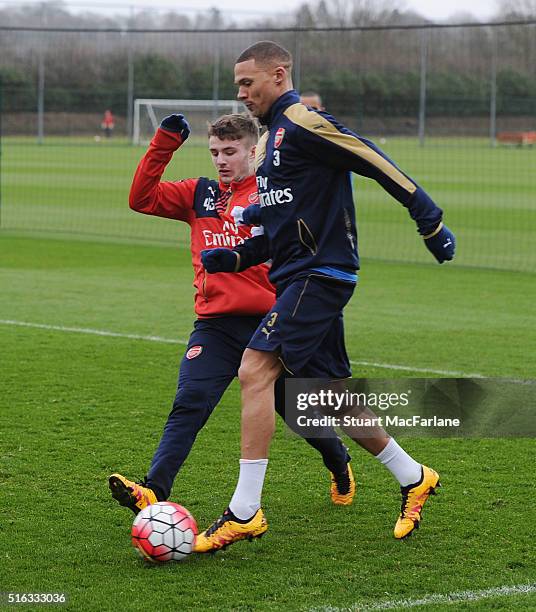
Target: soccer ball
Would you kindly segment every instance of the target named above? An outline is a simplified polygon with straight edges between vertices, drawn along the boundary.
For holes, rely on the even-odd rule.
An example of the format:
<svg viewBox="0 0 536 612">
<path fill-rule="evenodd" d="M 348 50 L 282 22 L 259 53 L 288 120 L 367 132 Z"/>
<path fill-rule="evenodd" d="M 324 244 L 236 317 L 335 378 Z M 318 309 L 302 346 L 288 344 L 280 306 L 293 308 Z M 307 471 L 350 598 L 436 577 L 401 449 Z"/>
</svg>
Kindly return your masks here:
<svg viewBox="0 0 536 612">
<path fill-rule="evenodd" d="M 192 551 L 195 539 L 198 532 L 196 521 L 187 509 L 176 503 L 165 501 L 150 505 L 143 509 L 136 517 L 132 526 L 132 543 L 140 555 L 146 560 L 158 563 L 184 560 Z"/>
</svg>

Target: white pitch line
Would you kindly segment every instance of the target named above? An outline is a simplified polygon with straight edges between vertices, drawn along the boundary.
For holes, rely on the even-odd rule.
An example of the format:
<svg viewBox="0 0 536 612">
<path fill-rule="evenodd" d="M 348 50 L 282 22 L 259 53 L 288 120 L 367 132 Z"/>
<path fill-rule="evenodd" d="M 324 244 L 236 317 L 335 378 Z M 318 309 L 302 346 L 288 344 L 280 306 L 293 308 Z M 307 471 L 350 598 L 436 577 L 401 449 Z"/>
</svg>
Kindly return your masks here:
<svg viewBox="0 0 536 612">
<path fill-rule="evenodd" d="M 371 605 L 355 604 L 350 607 L 341 607 L 327 606 L 311 608 L 311 612 L 366 612 L 379 610 L 400 609 L 414 608 L 427 605 L 444 604 L 454 604 L 459 602 L 474 601 L 481 601 L 486 599 L 536 593 L 536 583 L 510 586 L 495 587 L 476 591 L 463 591 L 444 594 L 430 594 L 418 599 L 405 599 L 380 602 Z"/>
<path fill-rule="evenodd" d="M 86 328 L 51 325 L 11 320 L 6 320 L 0 319 L 0 324 L 7 325 L 26 327 L 65 332 L 78 333 L 101 336 L 122 338 L 147 341 L 161 343 L 187 345 L 186 341 L 174 339 L 170 339 L 158 336 L 131 334 Z"/>
<path fill-rule="evenodd" d="M 187 341 L 179 339 L 171 339 L 158 336 L 146 335 L 132 334 L 87 328 L 73 327 L 35 323 L 22 321 L 0 319 L 0 324 L 5 325 L 17 326 L 72 333 L 78 333 L 108 337 L 122 338 L 170 344 L 188 345 Z M 456 371 L 392 364 L 375 362 L 350 360 L 350 363 L 355 366 L 366 366 L 384 369 L 432 374 L 449 377 L 457 377 L 486 378 L 481 374 L 468 374 L 460 371 Z"/>
<path fill-rule="evenodd" d="M 443 370 L 439 369 L 423 368 L 412 366 L 407 366 L 394 364 L 380 363 L 364 361 L 356 361 L 350 360 L 351 365 L 360 365 L 403 371 L 411 371 L 415 372 L 435 374 L 443 376 L 461 378 L 459 377 L 476 378 L 486 378 L 484 375 L 475 373 L 468 374 L 460 371 Z"/>
<path fill-rule="evenodd" d="M 388 601 L 357 609 L 365 611 L 421 607 L 425 605 L 447 603 L 447 604 L 465 601 L 480 601 L 486 599 L 497 597 L 505 597 L 532 593 L 536 593 L 536 583 L 521 585 L 496 587 L 475 591 L 463 591 L 446 594 L 431 594 L 419 599 L 409 599 L 394 601 Z"/>
</svg>

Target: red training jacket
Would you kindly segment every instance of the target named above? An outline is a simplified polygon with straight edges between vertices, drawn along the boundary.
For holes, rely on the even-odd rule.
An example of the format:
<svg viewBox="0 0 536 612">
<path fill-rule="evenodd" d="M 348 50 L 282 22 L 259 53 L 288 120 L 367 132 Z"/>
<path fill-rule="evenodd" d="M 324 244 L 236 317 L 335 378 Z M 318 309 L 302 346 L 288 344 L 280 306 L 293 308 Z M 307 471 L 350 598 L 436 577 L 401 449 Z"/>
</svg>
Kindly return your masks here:
<svg viewBox="0 0 536 612">
<path fill-rule="evenodd" d="M 227 273 L 207 274 L 201 262 L 200 251 L 208 248 L 225 247 L 232 248 L 251 236 L 249 228 L 235 225 L 231 212 L 236 205 L 245 207 L 258 201 L 256 181 L 254 174 L 239 182 L 232 182 L 230 186 L 202 177 L 173 182 L 160 181 L 161 177 L 174 152 L 181 146 L 182 140 L 179 134 L 158 128 L 134 175 L 129 198 L 130 207 L 137 212 L 183 221 L 189 224 L 191 229 L 191 248 L 194 271 L 195 311 L 199 318 L 232 315 L 252 316 L 267 314 L 275 300 L 275 291 L 268 279 L 268 265 L 254 266 L 243 272 L 232 274 Z M 231 194 L 224 208 L 215 204 L 230 187 Z"/>
</svg>

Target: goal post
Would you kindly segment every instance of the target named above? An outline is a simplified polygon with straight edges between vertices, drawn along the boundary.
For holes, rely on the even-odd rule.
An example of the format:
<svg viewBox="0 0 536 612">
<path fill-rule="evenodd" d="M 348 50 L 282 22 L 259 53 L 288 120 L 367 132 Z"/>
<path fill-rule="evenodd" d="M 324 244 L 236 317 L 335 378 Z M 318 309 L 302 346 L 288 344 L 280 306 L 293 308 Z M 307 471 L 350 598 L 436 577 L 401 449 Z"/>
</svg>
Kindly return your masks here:
<svg viewBox="0 0 536 612">
<path fill-rule="evenodd" d="M 174 113 L 182 113 L 187 118 L 194 136 L 206 136 L 207 122 L 213 121 L 221 114 L 245 112 L 245 106 L 237 100 L 203 100 L 181 99 L 145 99 L 139 98 L 134 100 L 133 131 L 133 144 L 144 144 L 149 141 L 165 116 Z"/>
</svg>

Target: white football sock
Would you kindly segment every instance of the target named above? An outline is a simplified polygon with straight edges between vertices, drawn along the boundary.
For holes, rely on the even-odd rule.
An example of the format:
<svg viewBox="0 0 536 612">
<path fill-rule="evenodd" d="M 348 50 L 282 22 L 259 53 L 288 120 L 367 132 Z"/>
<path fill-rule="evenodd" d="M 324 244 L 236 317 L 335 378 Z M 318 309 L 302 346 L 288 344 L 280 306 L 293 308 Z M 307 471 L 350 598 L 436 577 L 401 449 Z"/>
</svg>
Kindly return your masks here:
<svg viewBox="0 0 536 612">
<path fill-rule="evenodd" d="M 261 497 L 264 480 L 268 462 L 268 459 L 262 459 L 252 460 L 240 459 L 240 470 L 238 483 L 230 503 L 229 508 L 238 519 L 242 520 L 246 520 L 251 518 L 261 506 Z"/>
<path fill-rule="evenodd" d="M 376 457 L 393 475 L 398 481 L 402 487 L 417 483 L 421 479 L 422 473 L 422 466 L 403 450 L 393 438 L 390 439 L 386 446 Z"/>
</svg>

